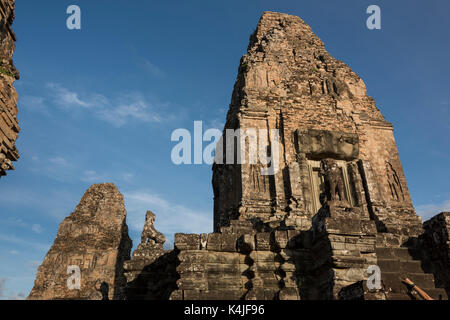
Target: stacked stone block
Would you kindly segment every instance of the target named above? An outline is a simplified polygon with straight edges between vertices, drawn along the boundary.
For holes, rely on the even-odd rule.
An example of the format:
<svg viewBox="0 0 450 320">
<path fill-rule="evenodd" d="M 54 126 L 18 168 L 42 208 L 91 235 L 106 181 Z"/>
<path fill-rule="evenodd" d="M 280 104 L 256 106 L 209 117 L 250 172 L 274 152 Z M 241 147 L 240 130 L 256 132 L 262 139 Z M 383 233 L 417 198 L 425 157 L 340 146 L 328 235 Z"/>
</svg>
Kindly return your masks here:
<svg viewBox="0 0 450 320">
<path fill-rule="evenodd" d="M 234 220 L 228 228 L 222 228 L 220 233 L 215 233 L 199 235 L 193 234 L 175 234 L 175 246 L 179 251 L 180 264 L 177 268 L 180 278 L 177 282 L 179 289 L 172 294 L 171 299 L 230 299 L 234 300 L 241 299 L 251 300 L 258 299 L 271 300 L 281 298 L 298 298 L 295 282 L 290 280 L 293 273 L 293 263 L 289 269 L 287 262 L 285 267 L 286 271 L 281 270 L 282 259 L 278 252 L 273 251 L 274 243 L 274 233 L 266 232 L 258 232 L 252 228 L 252 223 Z M 279 241 L 285 246 L 288 241 Z M 280 232 L 276 237 L 283 238 Z M 284 232 L 285 240 L 287 240 L 287 234 Z"/>
</svg>

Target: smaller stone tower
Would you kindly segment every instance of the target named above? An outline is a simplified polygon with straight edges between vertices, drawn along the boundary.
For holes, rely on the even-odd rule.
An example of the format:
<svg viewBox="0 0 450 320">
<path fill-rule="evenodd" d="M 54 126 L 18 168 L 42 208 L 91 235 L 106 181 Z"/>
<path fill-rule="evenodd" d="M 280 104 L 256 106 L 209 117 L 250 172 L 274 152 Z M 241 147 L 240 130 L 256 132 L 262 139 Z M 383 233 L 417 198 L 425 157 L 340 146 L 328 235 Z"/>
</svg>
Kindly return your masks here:
<svg viewBox="0 0 450 320">
<path fill-rule="evenodd" d="M 15 0 L 0 0 L 0 177 L 6 175 L 6 171 L 15 169 L 12 162 L 18 160 L 19 154 L 15 144 L 20 129 L 18 125 L 17 115 L 18 111 L 17 104 L 18 98 L 17 93 L 13 85 L 14 81 L 19 79 L 19 74 L 14 65 L 12 58 L 15 48 L 16 36 L 12 30 L 11 26 L 15 17 L 14 12 L 15 4 Z"/>
</svg>

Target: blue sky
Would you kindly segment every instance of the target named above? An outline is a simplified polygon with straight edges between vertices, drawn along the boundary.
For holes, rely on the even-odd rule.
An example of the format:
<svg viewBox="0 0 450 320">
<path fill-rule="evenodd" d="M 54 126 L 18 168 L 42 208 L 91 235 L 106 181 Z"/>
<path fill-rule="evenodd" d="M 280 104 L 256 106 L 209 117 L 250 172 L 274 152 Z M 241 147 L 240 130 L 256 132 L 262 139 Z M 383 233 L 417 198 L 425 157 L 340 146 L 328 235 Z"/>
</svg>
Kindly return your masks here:
<svg viewBox="0 0 450 320">
<path fill-rule="evenodd" d="M 16 169 L 0 180 L 0 299 L 19 298 L 27 295 L 33 285 L 36 270 L 54 240 L 59 223 L 72 212 L 85 190 L 93 183 L 114 182 L 125 196 L 130 232 L 136 247 L 147 208 L 157 214 L 156 225 L 170 240 L 175 232 L 212 232 L 213 200 L 211 184 L 211 167 L 207 165 L 173 165 L 169 154 L 175 143 L 170 141 L 171 132 L 178 127 L 193 130 L 193 120 L 202 120 L 205 128 L 222 128 L 230 100 L 240 58 L 245 52 L 250 37 L 263 10 L 278 11 L 301 16 L 324 42 L 330 53 L 350 66 L 365 82 L 368 90 L 387 120 L 394 124 L 396 139 L 412 198 L 417 211 L 426 218 L 445 209 L 450 210 L 449 168 L 450 96 L 450 64 L 448 59 L 450 51 L 450 2 L 441 0 L 419 1 L 406 0 L 388 1 L 371 0 L 323 1 L 146 1 L 30 0 L 18 1 L 13 28 L 18 38 L 14 60 L 22 78 L 15 83 L 19 96 L 19 119 L 21 130 L 17 144 L 21 157 L 15 165 Z M 82 30 L 67 30 L 66 25 L 66 8 L 72 4 L 80 5 L 82 16 Z M 382 30 L 366 29 L 366 9 L 371 3 L 381 6 Z"/>
</svg>

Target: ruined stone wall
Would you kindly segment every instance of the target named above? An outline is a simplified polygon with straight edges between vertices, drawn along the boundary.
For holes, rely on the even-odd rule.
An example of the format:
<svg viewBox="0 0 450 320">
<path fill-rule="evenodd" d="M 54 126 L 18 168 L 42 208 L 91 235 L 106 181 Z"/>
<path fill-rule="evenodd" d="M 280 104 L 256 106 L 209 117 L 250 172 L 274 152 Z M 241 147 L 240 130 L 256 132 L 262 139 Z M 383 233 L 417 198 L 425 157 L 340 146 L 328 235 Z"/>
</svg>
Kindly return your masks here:
<svg viewBox="0 0 450 320">
<path fill-rule="evenodd" d="M 394 138 L 392 125 L 384 119 L 372 98 L 367 95 L 364 82 L 347 65 L 331 56 L 326 50 L 321 40 L 314 34 L 309 26 L 298 17 L 266 11 L 262 16 L 255 31 L 250 38 L 248 50 L 241 60 L 226 122 L 225 129 L 251 128 L 262 129 L 279 129 L 281 146 L 279 154 L 280 170 L 273 176 L 261 176 L 259 169 L 265 165 L 257 164 L 215 164 L 213 168 L 213 180 L 215 203 L 214 227 L 216 231 L 234 218 L 259 220 L 275 226 L 286 220 L 305 220 L 296 227 L 309 228 L 311 218 L 319 208 L 313 206 L 312 189 L 308 168 L 310 160 L 319 160 L 328 157 L 361 163 L 355 172 L 364 184 L 357 192 L 363 196 L 365 203 L 360 205 L 362 210 L 369 211 L 380 221 L 385 221 L 384 228 L 395 233 L 395 221 L 408 219 L 414 227 L 421 226 L 413 208 Z M 344 155 L 326 148 L 328 136 L 354 136 L 353 144 L 356 149 L 349 152 L 344 148 Z M 324 145 L 310 153 L 298 139 L 310 135 L 315 130 L 313 137 L 321 139 Z M 371 172 L 364 172 L 364 168 L 370 168 Z M 265 143 L 269 146 L 268 138 Z"/>
<path fill-rule="evenodd" d="M 377 265 L 376 244 L 376 227 L 374 222 L 363 216 L 359 208 L 348 209 L 340 201 L 331 201 L 313 217 L 311 256 L 311 263 L 307 264 L 299 260 L 307 270 L 303 279 L 304 294 L 305 298 L 314 300 L 321 299 L 341 299 L 345 300 L 360 299 L 375 299 L 381 295 L 376 290 L 370 291 L 366 285 L 366 281 L 370 275 L 366 272 L 370 265 Z"/>
<path fill-rule="evenodd" d="M 15 49 L 15 45 L 16 37 L 11 27 L 14 17 L 15 0 L 1 0 L 0 3 L 0 177 L 6 175 L 6 171 L 14 169 L 12 162 L 18 160 L 19 154 L 15 144 L 18 135 L 19 129 L 17 117 L 18 110 L 17 105 L 18 97 L 13 84 L 15 80 L 19 79 L 19 74 L 14 65 L 12 57 Z"/>
<path fill-rule="evenodd" d="M 174 291 L 170 298 L 174 300 L 212 300 L 223 299 L 236 300 L 243 299 L 250 300 L 299 299 L 298 289 L 295 280 L 295 267 L 292 259 L 285 261 L 281 254 L 270 249 L 274 242 L 274 233 L 266 232 L 256 232 L 250 222 L 233 220 L 229 227 L 222 228 L 220 233 L 200 234 L 175 234 L 175 248 L 179 251 L 178 256 L 179 264 L 176 270 L 180 277 L 177 281 L 178 290 Z M 286 244 L 288 235 L 287 231 L 278 235 Z"/>
<path fill-rule="evenodd" d="M 445 248 L 439 248 L 433 251 L 438 255 L 434 260 L 422 257 L 425 249 L 416 247 L 401 247 L 399 243 L 393 244 L 379 242 L 376 223 L 363 215 L 359 208 L 348 208 L 343 201 L 329 201 L 312 219 L 312 227 L 308 230 L 280 229 L 267 232 L 255 230 L 251 221 L 230 220 L 230 227 L 222 227 L 219 232 L 208 234 L 175 234 L 176 272 L 172 280 L 176 279 L 176 287 L 172 281 L 170 300 L 212 300 L 216 299 L 245 300 L 409 300 L 422 299 L 417 293 L 403 284 L 401 280 L 407 277 L 411 279 L 434 299 L 448 299 L 448 294 L 442 288 L 448 280 L 448 265 L 441 262 L 448 249 L 448 241 L 442 244 Z M 368 282 L 374 285 L 378 276 L 380 287 L 369 287 Z M 423 263 L 432 263 L 437 268 L 430 270 Z M 377 276 L 371 277 L 380 270 Z M 390 240 L 398 240 L 397 236 Z"/>
<path fill-rule="evenodd" d="M 287 300 L 312 300 L 374 298 L 362 284 L 368 277 L 366 270 L 369 265 L 376 264 L 375 243 L 376 228 L 374 222 L 367 219 L 362 220 L 360 211 L 345 212 L 344 207 L 339 207 L 339 203 L 334 203 L 325 216 L 315 218 L 311 229 L 306 231 L 296 230 L 276 230 L 269 232 L 256 231 L 250 221 L 231 220 L 229 227 L 222 227 L 220 233 L 202 234 L 176 234 L 175 245 L 180 263 L 176 269 L 180 277 L 177 283 L 179 289 L 172 293 L 171 299 L 200 300 L 204 299 Z M 358 290 L 352 289 L 355 284 L 359 284 Z"/>
<path fill-rule="evenodd" d="M 132 243 L 128 235 L 128 228 L 126 222 L 126 212 L 122 195 L 112 183 L 106 183 L 91 186 L 85 193 L 74 211 L 61 223 L 55 240 L 38 270 L 34 286 L 28 299 L 86 299 L 90 300 L 107 299 L 125 299 L 124 289 L 126 285 L 126 280 L 123 274 L 123 265 L 125 260 L 129 260 Z M 81 273 L 81 288 L 72 290 L 67 284 L 67 280 L 71 275 L 67 272 L 69 266 L 79 266 Z"/>
</svg>

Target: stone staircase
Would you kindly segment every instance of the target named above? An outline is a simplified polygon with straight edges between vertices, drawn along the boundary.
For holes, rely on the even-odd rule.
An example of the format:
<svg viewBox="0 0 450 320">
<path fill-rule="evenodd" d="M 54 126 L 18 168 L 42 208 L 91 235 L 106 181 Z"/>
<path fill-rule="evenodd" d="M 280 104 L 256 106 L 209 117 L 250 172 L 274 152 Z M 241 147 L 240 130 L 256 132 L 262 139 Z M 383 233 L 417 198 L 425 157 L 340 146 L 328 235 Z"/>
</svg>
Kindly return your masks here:
<svg viewBox="0 0 450 320">
<path fill-rule="evenodd" d="M 434 299 L 437 300 L 447 300 L 448 298 L 445 290 L 441 288 L 436 288 L 433 274 L 425 273 L 423 269 L 422 261 L 419 260 L 420 254 L 419 250 L 402 247 L 376 247 L 377 263 L 381 270 L 381 278 L 387 300 L 423 300 L 414 290 L 410 291 L 406 285 L 400 280 L 407 277 Z"/>
</svg>

